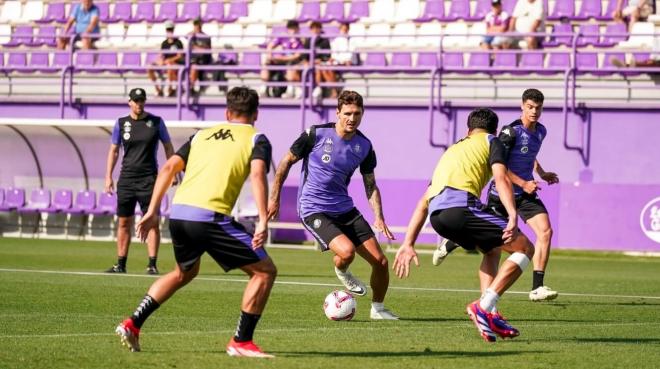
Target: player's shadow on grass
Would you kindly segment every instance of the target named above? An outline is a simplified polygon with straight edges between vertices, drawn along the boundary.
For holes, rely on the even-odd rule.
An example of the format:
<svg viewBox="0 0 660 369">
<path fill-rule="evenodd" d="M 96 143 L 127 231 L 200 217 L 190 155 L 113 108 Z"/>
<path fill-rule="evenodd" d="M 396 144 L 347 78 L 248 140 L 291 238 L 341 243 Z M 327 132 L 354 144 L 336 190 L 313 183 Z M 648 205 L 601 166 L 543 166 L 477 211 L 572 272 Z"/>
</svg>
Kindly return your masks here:
<svg viewBox="0 0 660 369">
<path fill-rule="evenodd" d="M 656 338 L 633 338 L 611 337 L 605 338 L 574 338 L 570 340 L 582 343 L 611 343 L 634 344 L 642 343 L 646 344 L 655 343 L 660 343 L 660 339 Z"/>
<path fill-rule="evenodd" d="M 519 355 L 522 351 L 435 351 L 428 349 L 422 351 L 401 351 L 397 352 L 377 351 L 345 352 L 319 351 L 273 351 L 271 353 L 285 357 L 322 357 L 335 358 L 339 357 L 360 358 L 401 357 L 440 357 L 455 358 L 468 357 L 472 358 L 477 357 L 491 357 L 504 356 Z M 545 353 L 540 351 L 531 352 L 526 350 L 525 353 Z"/>
</svg>

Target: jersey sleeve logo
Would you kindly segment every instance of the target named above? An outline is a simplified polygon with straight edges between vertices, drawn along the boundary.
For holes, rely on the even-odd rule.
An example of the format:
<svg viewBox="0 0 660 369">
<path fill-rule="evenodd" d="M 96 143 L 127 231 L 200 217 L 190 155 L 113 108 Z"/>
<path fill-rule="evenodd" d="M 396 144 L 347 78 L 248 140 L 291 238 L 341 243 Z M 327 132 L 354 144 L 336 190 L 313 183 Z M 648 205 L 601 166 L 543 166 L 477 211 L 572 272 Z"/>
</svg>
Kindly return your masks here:
<svg viewBox="0 0 660 369">
<path fill-rule="evenodd" d="M 230 129 L 224 130 L 226 129 L 221 128 L 221 129 L 214 133 L 209 136 L 206 140 L 211 140 L 209 139 L 214 138 L 216 140 L 227 140 L 228 138 L 232 140 L 233 141 L 235 141 Z"/>
</svg>

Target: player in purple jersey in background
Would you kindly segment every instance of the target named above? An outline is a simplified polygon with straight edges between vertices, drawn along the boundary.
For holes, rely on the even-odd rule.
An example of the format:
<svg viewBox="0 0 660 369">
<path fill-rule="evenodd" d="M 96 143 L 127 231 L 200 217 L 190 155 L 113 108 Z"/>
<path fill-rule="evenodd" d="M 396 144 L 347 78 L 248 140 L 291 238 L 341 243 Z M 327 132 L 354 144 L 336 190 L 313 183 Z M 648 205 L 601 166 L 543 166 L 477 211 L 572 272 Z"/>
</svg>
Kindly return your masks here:
<svg viewBox="0 0 660 369">
<path fill-rule="evenodd" d="M 545 126 L 539 122 L 543 109 L 544 95 L 538 89 L 527 89 L 522 96 L 522 113 L 521 118 L 502 128 L 499 137 L 507 151 L 507 159 L 508 175 L 513 185 L 517 209 L 520 216 L 532 229 L 536 235 L 535 252 L 533 259 L 534 268 L 532 290 L 529 294 L 529 299 L 533 301 L 553 300 L 558 296 L 557 292 L 544 285 L 544 276 L 549 257 L 552 232 L 547 210 L 537 193 L 541 188 L 533 175 L 534 170 L 539 177 L 551 185 L 559 182 L 557 174 L 552 172 L 546 172 L 537 160 L 537 155 L 547 134 Z M 439 265 L 449 253 L 459 246 L 451 240 L 444 240 L 433 255 L 433 265 Z M 488 202 L 487 206 L 497 212 L 506 216 L 506 210 L 499 199 L 496 189 L 492 182 L 489 188 Z"/>
<path fill-rule="evenodd" d="M 384 220 L 380 194 L 375 178 L 376 156 L 370 140 L 358 130 L 364 111 L 362 96 L 353 91 L 343 91 L 338 98 L 337 122 L 312 126 L 295 141 L 278 166 L 269 201 L 269 219 L 275 217 L 279 211 L 281 189 L 292 165 L 303 158 L 303 165 L 298 197 L 298 212 L 304 225 L 320 243 L 323 251 L 332 250 L 334 254 L 335 273 L 349 291 L 359 295 L 366 295 L 367 287 L 347 270 L 357 253 L 373 267 L 370 282 L 373 291 L 372 304 L 370 315 L 371 319 L 398 320 L 397 316 L 384 307 L 383 303 L 389 284 L 388 261 L 375 237 L 373 230 L 355 207 L 348 193 L 348 185 L 355 170 L 359 168 L 363 178 L 366 194 L 375 215 L 374 227 L 390 239 L 394 239 Z"/>
</svg>

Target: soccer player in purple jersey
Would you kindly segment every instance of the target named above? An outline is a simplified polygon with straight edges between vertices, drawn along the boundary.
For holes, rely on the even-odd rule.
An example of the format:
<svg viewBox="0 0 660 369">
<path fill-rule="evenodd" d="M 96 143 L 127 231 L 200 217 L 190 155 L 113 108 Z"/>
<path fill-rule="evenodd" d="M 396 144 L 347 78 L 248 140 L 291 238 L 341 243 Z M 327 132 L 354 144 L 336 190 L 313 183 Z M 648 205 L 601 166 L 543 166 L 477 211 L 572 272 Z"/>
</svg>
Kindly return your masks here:
<svg viewBox="0 0 660 369">
<path fill-rule="evenodd" d="M 278 166 L 269 200 L 269 219 L 275 217 L 279 211 L 281 188 L 293 164 L 303 158 L 302 173 L 298 196 L 298 213 L 306 229 L 310 231 L 319 242 L 323 251 L 333 250 L 336 275 L 349 291 L 362 296 L 367 294 L 366 286 L 347 270 L 357 253 L 372 266 L 370 283 L 373 291 L 372 304 L 370 315 L 371 319 L 398 320 L 397 316 L 384 307 L 383 303 L 389 284 L 388 261 L 375 237 L 374 232 L 354 205 L 347 188 L 354 171 L 359 168 L 363 178 L 366 194 L 375 215 L 374 227 L 390 239 L 394 239 L 384 220 L 380 193 L 375 180 L 376 155 L 369 139 L 358 130 L 364 113 L 362 96 L 353 91 L 343 91 L 338 98 L 337 122 L 313 126 L 307 130 L 295 141 Z"/>
<path fill-rule="evenodd" d="M 552 172 L 546 172 L 536 158 L 547 132 L 545 126 L 539 122 L 542 113 L 544 98 L 542 92 L 536 89 L 528 89 L 522 94 L 521 118 L 502 128 L 499 137 L 507 151 L 507 159 L 508 175 L 513 185 L 517 211 L 520 216 L 532 229 L 536 236 L 532 290 L 529 294 L 529 299 L 533 301 L 553 300 L 558 296 L 557 292 L 544 285 L 544 276 L 549 257 L 552 231 L 547 210 L 537 193 L 541 188 L 533 175 L 534 170 L 539 177 L 551 185 L 559 182 L 557 174 Z M 439 265 L 448 254 L 459 246 L 452 241 L 446 239 L 433 254 L 433 265 Z M 505 216 L 507 213 L 499 198 L 497 190 L 491 181 L 488 199 L 488 207 Z"/>
</svg>

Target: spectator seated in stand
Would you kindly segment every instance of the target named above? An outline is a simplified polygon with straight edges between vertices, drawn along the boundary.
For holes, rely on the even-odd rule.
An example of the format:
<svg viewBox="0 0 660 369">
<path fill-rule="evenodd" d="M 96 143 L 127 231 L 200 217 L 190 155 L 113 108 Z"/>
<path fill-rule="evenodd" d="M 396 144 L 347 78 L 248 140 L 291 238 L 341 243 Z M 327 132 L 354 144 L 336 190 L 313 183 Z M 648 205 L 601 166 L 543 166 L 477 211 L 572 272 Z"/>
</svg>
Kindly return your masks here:
<svg viewBox="0 0 660 369">
<path fill-rule="evenodd" d="M 267 44 L 268 56 L 266 63 L 268 65 L 285 65 L 292 66 L 297 65 L 303 62 L 303 55 L 297 50 L 304 49 L 304 44 L 299 35 L 300 31 L 299 22 L 295 20 L 289 20 L 286 25 L 286 31 L 289 37 L 280 37 L 276 34 L 274 39 Z M 282 81 L 282 74 L 287 82 L 298 82 L 301 80 L 300 71 L 295 69 L 289 69 L 284 72 L 264 69 L 261 73 L 261 78 L 263 82 L 274 81 Z M 302 89 L 289 85 L 283 95 L 281 95 L 281 89 L 277 88 L 273 88 L 273 93 L 269 93 L 269 89 L 265 85 L 260 88 L 259 92 L 261 96 L 268 96 L 277 97 L 281 96 L 289 98 L 302 96 Z M 285 50 L 282 52 L 274 53 L 277 50 Z"/>
<path fill-rule="evenodd" d="M 624 0 L 617 0 L 617 5 L 614 14 L 614 21 L 623 22 L 625 17 L 629 17 L 629 30 L 631 30 L 634 23 L 641 21 L 646 21 L 650 15 L 654 13 L 654 8 L 651 0 L 629 0 L 628 5 L 624 7 Z"/>
<path fill-rule="evenodd" d="M 331 65 L 345 66 L 358 65 L 360 64 L 359 53 L 355 52 L 355 48 L 351 41 L 349 36 L 350 24 L 348 23 L 341 23 L 339 29 L 339 35 L 333 39 L 330 45 L 332 53 L 329 61 L 327 62 Z M 329 73 L 335 81 L 341 80 L 341 72 L 327 71 L 328 75 L 327 78 L 330 79 Z M 337 97 L 339 93 L 339 88 L 331 88 L 331 97 Z"/>
<path fill-rule="evenodd" d="M 327 64 L 331 57 L 330 52 L 331 47 L 329 39 L 322 36 L 323 32 L 322 24 L 316 20 L 310 23 L 310 30 L 312 34 L 316 36 L 314 44 L 315 55 L 314 60 L 315 65 Z M 323 96 L 323 90 L 318 85 L 319 83 L 326 82 L 336 82 L 335 73 L 330 70 L 323 70 L 315 69 L 315 81 L 317 85 L 313 91 L 313 96 L 318 99 Z M 304 43 L 306 49 L 310 49 L 311 39 L 306 39 Z M 309 63 L 309 55 L 304 55 L 303 58 L 306 63 Z M 331 97 L 336 98 L 336 92 L 333 88 Z"/>
<path fill-rule="evenodd" d="M 174 35 L 175 25 L 171 20 L 165 21 L 166 38 L 161 44 L 161 50 L 163 51 L 155 61 L 150 65 L 155 66 L 171 66 L 182 65 L 185 63 L 183 49 L 183 44 L 179 38 Z M 176 95 L 177 73 L 177 69 L 168 69 L 164 70 L 156 68 L 148 69 L 149 79 L 153 82 L 156 92 L 156 96 L 163 97 L 163 86 L 160 84 L 164 73 L 167 77 L 168 85 L 168 96 L 172 97 Z"/>
<path fill-rule="evenodd" d="M 492 0 L 491 2 L 492 10 L 486 14 L 485 21 L 487 28 L 487 35 L 483 37 L 483 39 L 480 45 L 485 49 L 506 49 L 510 48 L 512 42 L 511 38 L 503 35 L 501 35 L 509 30 L 510 16 L 507 12 L 502 10 L 502 5 L 501 0 Z"/>
<path fill-rule="evenodd" d="M 93 0 L 81 0 L 80 3 L 75 5 L 66 23 L 62 33 L 62 37 L 58 38 L 56 46 L 60 49 L 65 49 L 70 41 L 70 37 L 73 36 L 74 42 L 81 40 L 83 49 L 93 49 L 95 40 L 98 39 L 98 33 L 100 32 L 99 21 L 99 10 L 97 6 L 93 4 Z M 72 33 L 70 27 L 74 27 Z M 91 36 L 85 34 L 95 34 Z"/>
<path fill-rule="evenodd" d="M 190 62 L 191 66 L 190 71 L 190 92 L 195 95 L 204 91 L 206 87 L 200 87 L 199 91 L 194 90 L 197 80 L 205 81 L 205 76 L 194 66 L 199 65 L 210 65 L 213 61 L 210 51 L 211 47 L 211 39 L 209 35 L 205 34 L 202 30 L 202 22 L 201 18 L 196 18 L 193 22 L 193 31 L 189 34 L 191 51 L 191 58 Z"/>
<path fill-rule="evenodd" d="M 509 29 L 519 33 L 526 33 L 545 32 L 545 27 L 544 23 L 545 17 L 545 13 L 542 0 L 518 0 L 513 12 Z M 514 41 L 526 41 L 526 49 L 539 49 L 541 37 L 537 36 L 526 35 L 521 37 Z"/>
</svg>

